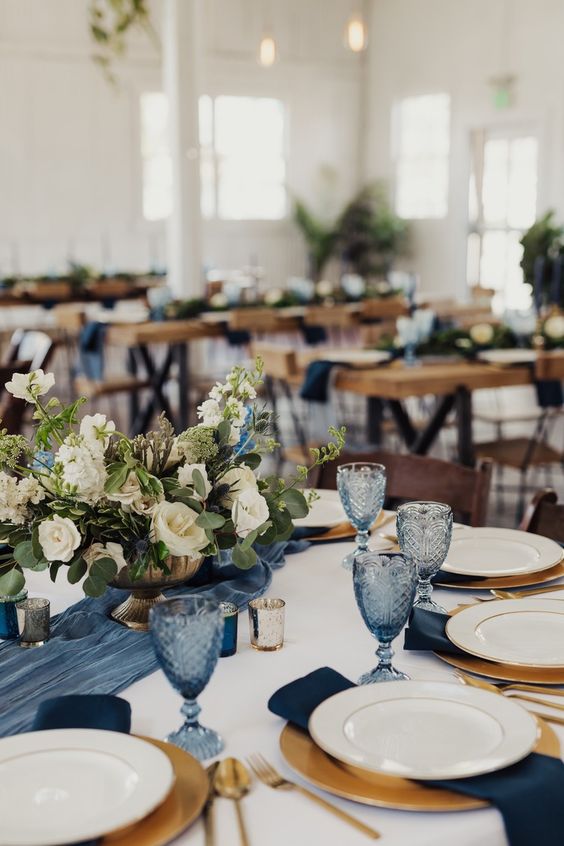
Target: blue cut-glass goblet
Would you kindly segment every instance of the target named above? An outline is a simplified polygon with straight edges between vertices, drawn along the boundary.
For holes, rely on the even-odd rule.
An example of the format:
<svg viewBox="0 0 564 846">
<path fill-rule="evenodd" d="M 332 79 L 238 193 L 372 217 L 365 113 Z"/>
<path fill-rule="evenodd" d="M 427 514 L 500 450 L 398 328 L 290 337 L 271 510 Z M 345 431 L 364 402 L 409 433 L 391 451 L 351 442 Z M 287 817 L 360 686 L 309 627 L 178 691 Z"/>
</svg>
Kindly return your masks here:
<svg viewBox="0 0 564 846">
<path fill-rule="evenodd" d="M 353 566 L 353 582 L 356 601 L 366 626 L 379 643 L 377 651 L 379 662 L 376 667 L 359 678 L 358 684 L 368 684 L 376 682 L 409 679 L 407 675 L 397 670 L 392 664 L 393 651 L 390 643 L 400 632 L 407 620 L 414 601 L 417 583 L 417 572 L 415 564 L 410 557 L 399 553 L 380 554 L 375 552 L 367 552 L 356 557 Z"/>
<path fill-rule="evenodd" d="M 369 539 L 369 530 L 379 515 L 383 507 L 386 485 L 386 474 L 385 467 L 381 464 L 365 462 L 354 462 L 339 466 L 337 470 L 337 488 L 345 511 L 351 523 L 357 531 L 356 540 L 357 548 L 343 559 L 343 568 L 351 570 L 355 556 L 367 551 Z"/>
<path fill-rule="evenodd" d="M 414 606 L 428 610 L 444 613 L 444 609 L 431 598 L 433 587 L 430 579 L 440 569 L 446 558 L 451 542 L 453 518 L 451 507 L 443 503 L 418 501 L 403 504 L 398 508 L 396 525 L 399 545 L 402 552 L 411 556 L 416 564 L 419 578 L 418 596 Z"/>
<path fill-rule="evenodd" d="M 166 740 L 180 747 L 200 760 L 213 757 L 223 750 L 223 741 L 215 731 L 200 725 L 198 718 L 201 709 L 196 700 L 209 681 L 220 655 L 224 624 L 223 616 L 219 604 L 200 596 L 195 595 L 168 600 L 153 607 L 150 612 L 150 629 L 157 658 L 170 683 L 186 699 L 181 709 L 186 719 L 181 727 L 167 736 Z"/>
</svg>

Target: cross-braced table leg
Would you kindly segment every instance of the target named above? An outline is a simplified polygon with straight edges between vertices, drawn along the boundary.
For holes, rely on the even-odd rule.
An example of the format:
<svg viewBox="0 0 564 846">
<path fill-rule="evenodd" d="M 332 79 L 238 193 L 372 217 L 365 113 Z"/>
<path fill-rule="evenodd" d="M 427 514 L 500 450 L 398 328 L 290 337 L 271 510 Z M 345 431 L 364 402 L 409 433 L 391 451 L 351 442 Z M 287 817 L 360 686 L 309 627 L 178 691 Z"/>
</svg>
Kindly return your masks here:
<svg viewBox="0 0 564 846">
<path fill-rule="evenodd" d="M 164 385 L 169 375 L 174 356 L 172 346 L 168 347 L 163 364 L 157 366 L 147 347 L 143 345 L 139 345 L 136 350 L 146 370 L 151 386 L 152 394 L 145 406 L 139 409 L 131 424 L 131 431 L 133 435 L 146 431 L 153 417 L 160 408 L 174 425 L 175 421 L 172 410 L 163 390 Z"/>
</svg>

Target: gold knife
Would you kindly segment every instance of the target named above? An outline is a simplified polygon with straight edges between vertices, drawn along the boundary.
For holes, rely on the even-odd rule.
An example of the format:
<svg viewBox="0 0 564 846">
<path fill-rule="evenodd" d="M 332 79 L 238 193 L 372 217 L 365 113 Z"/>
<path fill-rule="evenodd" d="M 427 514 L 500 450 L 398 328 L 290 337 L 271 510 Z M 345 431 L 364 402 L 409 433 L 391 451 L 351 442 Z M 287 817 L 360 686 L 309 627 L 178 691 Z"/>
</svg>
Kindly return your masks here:
<svg viewBox="0 0 564 846">
<path fill-rule="evenodd" d="M 215 798 L 214 781 L 215 772 L 218 766 L 219 762 L 215 762 L 208 766 L 206 770 L 208 778 L 208 793 L 206 802 L 203 811 L 205 831 L 205 846 L 215 846 L 215 832 L 213 808 L 213 803 Z"/>
</svg>

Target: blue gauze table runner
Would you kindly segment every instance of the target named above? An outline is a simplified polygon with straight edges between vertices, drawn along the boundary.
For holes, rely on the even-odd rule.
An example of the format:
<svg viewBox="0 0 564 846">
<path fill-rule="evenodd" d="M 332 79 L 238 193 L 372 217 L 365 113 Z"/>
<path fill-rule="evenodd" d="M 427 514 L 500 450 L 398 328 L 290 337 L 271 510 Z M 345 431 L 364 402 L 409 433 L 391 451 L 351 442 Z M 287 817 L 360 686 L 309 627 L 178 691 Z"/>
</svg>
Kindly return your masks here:
<svg viewBox="0 0 564 846">
<path fill-rule="evenodd" d="M 46 699 L 67 694 L 115 694 L 156 670 L 158 666 L 149 634 L 132 631 L 112 621 L 108 616 L 110 609 L 123 601 L 126 595 L 124 591 L 110 589 L 99 599 L 84 598 L 53 618 L 50 641 L 42 647 L 30 650 L 22 649 L 14 640 L 0 643 L 0 736 L 6 736 L 30 729 L 39 704 Z M 273 570 L 283 566 L 285 554 L 302 551 L 310 545 L 305 541 L 276 542 L 268 547 L 258 547 L 259 561 L 251 570 L 242 571 L 230 565 L 217 568 L 208 560 L 190 583 L 165 592 L 167 596 L 202 593 L 218 601 L 231 601 L 240 608 L 269 589 Z"/>
</svg>

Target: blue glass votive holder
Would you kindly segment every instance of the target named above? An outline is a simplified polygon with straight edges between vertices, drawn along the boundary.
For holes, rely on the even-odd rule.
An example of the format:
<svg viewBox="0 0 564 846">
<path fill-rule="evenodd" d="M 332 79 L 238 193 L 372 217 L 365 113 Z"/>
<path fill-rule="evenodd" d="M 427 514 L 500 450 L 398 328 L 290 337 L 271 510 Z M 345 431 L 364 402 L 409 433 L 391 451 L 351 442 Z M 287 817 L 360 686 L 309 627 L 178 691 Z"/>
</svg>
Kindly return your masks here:
<svg viewBox="0 0 564 846">
<path fill-rule="evenodd" d="M 234 603 L 222 601 L 220 604 L 224 619 L 224 628 L 223 639 L 220 657 L 228 657 L 234 655 L 237 650 L 238 616 L 238 608 Z"/>
<path fill-rule="evenodd" d="M 27 590 L 24 589 L 16 595 L 0 595 L 0 639 L 17 639 L 19 634 L 16 605 L 17 603 L 27 598 Z"/>
</svg>

